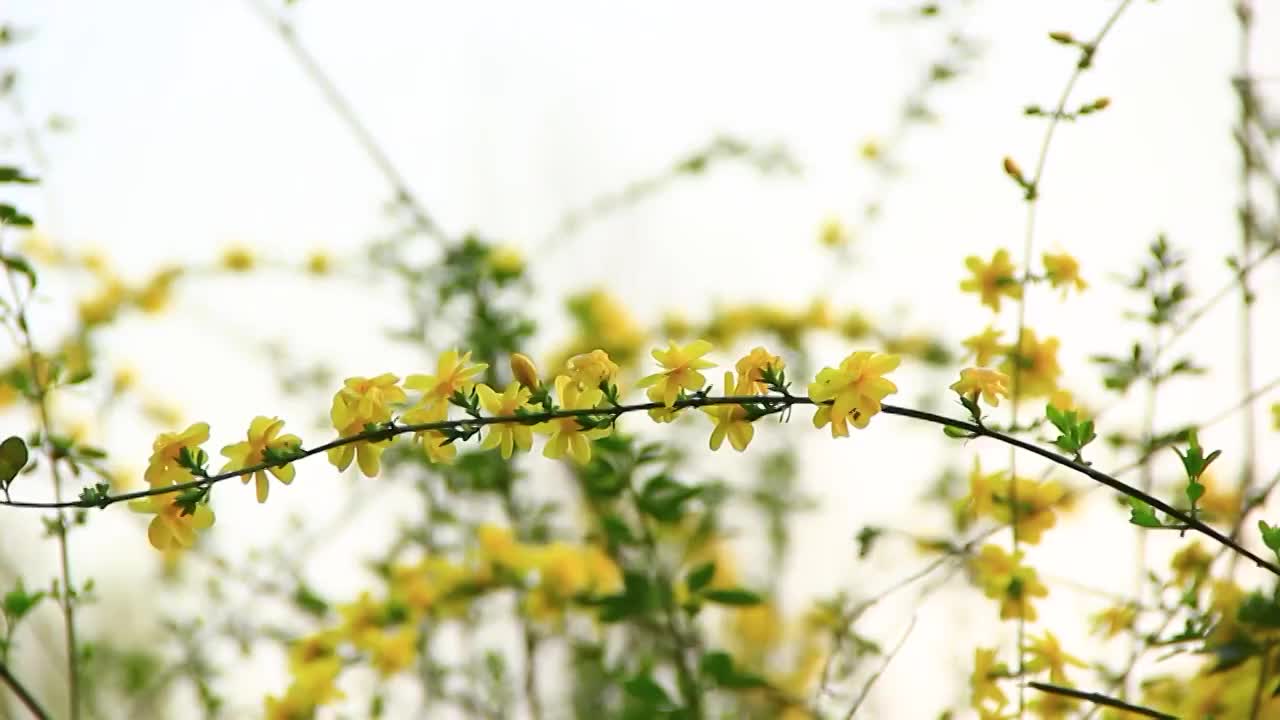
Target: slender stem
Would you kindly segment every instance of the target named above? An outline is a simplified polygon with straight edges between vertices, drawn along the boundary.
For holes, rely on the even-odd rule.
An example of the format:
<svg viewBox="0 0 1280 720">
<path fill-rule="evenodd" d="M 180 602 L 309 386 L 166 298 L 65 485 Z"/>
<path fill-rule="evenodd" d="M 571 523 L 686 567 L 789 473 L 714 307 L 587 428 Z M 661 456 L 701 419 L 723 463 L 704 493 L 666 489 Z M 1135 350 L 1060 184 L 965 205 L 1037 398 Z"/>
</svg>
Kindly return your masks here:
<svg viewBox="0 0 1280 720">
<path fill-rule="evenodd" d="M 687 653 L 689 648 L 686 637 L 679 627 L 676 609 L 671 592 L 660 592 L 663 609 L 663 622 L 673 644 L 672 654 L 681 693 L 690 717 L 697 720 L 703 717 L 701 692 L 688 662 Z M 656 539 L 643 512 L 639 512 L 639 522 L 649 562 L 654 574 L 662 573 Z M 627 490 L 632 502 L 639 508 L 640 500 L 633 486 L 628 481 Z"/>
<path fill-rule="evenodd" d="M 409 211 L 419 229 L 426 234 L 441 240 L 446 239 L 446 235 L 418 197 L 413 193 L 404 177 L 391 160 L 389 156 L 357 114 L 353 106 L 319 64 L 315 58 L 299 41 L 291 23 L 279 17 L 260 0 L 251 0 L 251 4 L 261 17 L 278 35 L 312 82 L 317 86 L 333 110 L 347 126 L 357 141 L 393 189 L 397 202 Z"/>
<path fill-rule="evenodd" d="M 1241 160 L 1239 180 L 1240 204 L 1239 212 L 1240 232 L 1240 266 L 1252 263 L 1256 211 L 1250 184 L 1255 168 L 1252 145 L 1249 139 L 1249 126 L 1256 121 L 1256 106 L 1250 74 L 1251 39 L 1253 10 L 1251 0 L 1238 0 L 1235 10 L 1240 30 L 1239 59 L 1239 76 L 1233 84 L 1237 91 L 1239 104 L 1238 127 Z M 1254 348 L 1253 311 L 1254 297 L 1245 276 L 1241 274 L 1238 278 L 1241 296 L 1240 380 L 1246 393 L 1254 386 Z M 1243 435 L 1243 465 L 1239 482 L 1239 491 L 1242 498 L 1250 492 L 1256 480 L 1256 419 L 1251 406 L 1241 417 L 1241 431 Z M 1233 570 L 1235 563 L 1233 558 L 1229 564 Z"/>
<path fill-rule="evenodd" d="M 48 720 L 50 716 L 48 714 L 22 683 L 13 675 L 5 664 L 0 663 L 0 680 L 17 696 L 19 700 L 30 712 L 36 718 L 40 720 Z"/>
<path fill-rule="evenodd" d="M 1131 704 L 1118 699 L 1095 693 L 1082 691 L 1069 687 L 1033 681 L 1025 684 L 1029 687 L 1047 693 L 1090 702 L 1097 706 L 1115 708 L 1129 713 L 1162 720 L 1177 720 L 1177 717 L 1148 708 Z"/>
<path fill-rule="evenodd" d="M 882 404 L 881 411 L 885 414 L 910 418 L 964 431 L 975 437 L 987 437 L 1036 455 L 1083 475 L 1124 495 L 1141 501 L 1178 521 L 1179 525 L 1165 527 L 1182 531 L 1193 530 L 1210 538 L 1251 560 L 1259 567 L 1280 576 L 1280 566 L 1260 557 L 1200 520 L 1139 489 L 1083 463 L 997 430 L 967 421 L 906 407 Z M 300 452 L 290 462 L 355 442 L 382 442 L 403 434 L 463 427 L 478 427 L 506 423 L 536 424 L 558 418 L 579 417 L 614 417 L 633 412 L 664 408 L 658 401 L 608 407 L 581 409 L 563 409 L 547 412 L 389 426 L 338 439 Z M 267 462 L 189 482 L 103 497 L 92 503 L 77 501 L 40 502 L 0 501 L 0 505 L 35 508 L 102 507 L 124 501 L 207 487 L 226 480 L 287 463 Z M 727 405 L 770 405 L 775 413 L 794 405 L 811 406 L 820 404 L 802 396 L 736 395 L 732 396 L 700 396 L 677 400 L 672 407 L 678 409 Z"/>
<path fill-rule="evenodd" d="M 43 442 L 53 482 L 57 527 L 56 538 L 58 545 L 62 588 L 59 597 L 63 617 L 68 668 L 68 690 L 71 720 L 80 718 L 80 701 L 79 656 L 74 611 L 74 592 L 69 550 L 67 518 L 63 510 L 62 479 L 59 467 L 59 458 L 53 442 L 52 426 L 47 399 L 49 389 L 43 378 L 45 372 L 39 364 L 26 313 L 26 299 L 21 292 L 13 270 L 6 266 L 5 276 L 14 300 L 14 314 L 35 392 Z"/>
<path fill-rule="evenodd" d="M 1011 426 L 1017 427 L 1023 362 L 1020 356 L 1026 324 L 1027 306 L 1027 281 L 1030 276 L 1030 265 L 1033 252 L 1041 183 L 1043 179 L 1050 148 L 1057 129 L 1063 118 L 1067 116 L 1067 107 L 1076 84 L 1085 71 L 1091 66 L 1098 47 L 1133 0 L 1122 0 L 1089 43 L 1081 46 L 1081 56 L 1063 88 L 1054 111 L 1048 119 L 1031 179 L 1025 184 L 1027 205 L 1023 251 L 1023 276 L 1020 282 L 1022 290 L 1018 301 L 1017 327 L 1014 337 L 1013 388 Z M 1016 454 L 1010 451 L 1010 499 L 1013 554 L 1018 555 L 1020 541 L 1017 514 L 1019 507 L 1016 477 Z M 1024 669 L 1024 656 L 1025 618 L 1019 614 L 1016 633 L 1017 675 L 1022 676 Z M 1023 717 L 1026 707 L 1024 685 L 1018 685 L 1018 716 Z"/>
</svg>

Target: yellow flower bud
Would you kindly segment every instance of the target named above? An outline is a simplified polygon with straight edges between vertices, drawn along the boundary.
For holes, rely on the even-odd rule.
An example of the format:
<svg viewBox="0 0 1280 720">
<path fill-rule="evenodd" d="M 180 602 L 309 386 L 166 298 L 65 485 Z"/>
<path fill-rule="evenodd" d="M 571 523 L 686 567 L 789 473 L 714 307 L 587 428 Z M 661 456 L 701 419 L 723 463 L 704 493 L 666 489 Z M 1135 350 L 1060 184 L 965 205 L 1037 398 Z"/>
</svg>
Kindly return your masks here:
<svg viewBox="0 0 1280 720">
<path fill-rule="evenodd" d="M 513 353 L 510 357 L 510 365 L 513 376 L 522 386 L 534 391 L 539 387 L 540 383 L 536 366 L 529 357 L 521 353 Z"/>
</svg>

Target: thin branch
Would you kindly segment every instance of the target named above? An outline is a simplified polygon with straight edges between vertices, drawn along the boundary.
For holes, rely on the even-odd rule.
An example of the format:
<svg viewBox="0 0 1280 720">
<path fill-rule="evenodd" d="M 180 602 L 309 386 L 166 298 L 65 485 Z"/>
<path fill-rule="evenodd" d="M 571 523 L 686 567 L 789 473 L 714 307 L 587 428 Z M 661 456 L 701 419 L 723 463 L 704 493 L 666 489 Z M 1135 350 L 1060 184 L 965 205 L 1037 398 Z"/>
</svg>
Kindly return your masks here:
<svg viewBox="0 0 1280 720">
<path fill-rule="evenodd" d="M 1121 700 L 1097 693 L 1080 691 L 1073 688 L 1033 681 L 1028 681 L 1026 686 L 1043 692 L 1086 701 L 1096 705 L 1114 708 L 1131 713 L 1161 720 L 1178 720 L 1177 716 L 1166 714 L 1150 708 L 1135 705 Z"/>
<path fill-rule="evenodd" d="M 22 347 L 26 354 L 32 382 L 34 386 L 41 432 L 53 482 L 57 530 L 55 535 L 59 549 L 59 558 L 62 588 L 59 597 L 63 619 L 68 669 L 68 690 L 71 720 L 80 718 L 80 693 L 79 656 L 74 611 L 73 585 L 67 534 L 67 519 L 61 508 L 68 507 L 62 500 L 62 478 L 59 468 L 59 457 L 52 440 L 52 424 L 47 401 L 49 386 L 42 380 L 43 372 L 39 365 L 26 314 L 26 304 L 34 287 L 29 288 L 27 298 L 20 292 L 15 270 L 6 263 L 5 276 L 14 300 L 14 317 L 19 331 Z M 0 222 L 0 231 L 5 228 Z"/>
<path fill-rule="evenodd" d="M 562 409 L 546 412 L 403 425 L 391 424 L 381 428 L 337 439 L 309 449 L 302 450 L 287 462 L 267 462 L 188 482 L 98 498 L 94 502 L 74 501 L 39 502 L 0 501 L 0 505 L 35 508 L 103 507 L 120 502 L 194 489 L 202 489 L 222 481 L 264 470 L 356 442 L 382 442 L 403 434 L 463 428 L 474 428 L 503 423 L 534 424 L 559 418 L 579 417 L 612 418 L 628 413 L 663 408 L 663 403 L 647 402 L 610 407 L 579 409 Z M 884 414 L 910 418 L 965 431 L 973 437 L 987 437 L 1036 455 L 1074 471 L 1127 496 L 1141 501 L 1177 520 L 1181 525 L 1166 527 L 1182 531 L 1194 530 L 1228 547 L 1252 561 L 1259 567 L 1280 576 L 1280 567 L 1243 547 L 1214 528 L 1155 497 L 1090 466 L 1034 444 L 978 424 L 912 408 L 883 404 L 881 409 Z M 741 395 L 693 397 L 676 401 L 672 407 L 678 409 L 724 405 L 767 405 L 773 413 L 796 405 L 817 406 L 813 400 L 801 396 Z"/>
<path fill-rule="evenodd" d="M 275 31 L 309 78 L 321 92 L 333 110 L 347 126 L 357 141 L 393 189 L 397 201 L 410 212 L 418 228 L 427 235 L 443 240 L 448 237 L 417 196 L 413 193 L 404 177 L 391 160 L 389 156 L 357 114 L 353 106 L 319 64 L 315 58 L 299 41 L 292 25 L 272 11 L 260 0 L 251 0 L 251 4 L 260 17 Z"/>
<path fill-rule="evenodd" d="M 0 681 L 7 685 L 34 717 L 40 720 L 49 720 L 50 716 L 26 688 L 9 670 L 6 665 L 0 662 Z"/>
<path fill-rule="evenodd" d="M 879 668 L 868 678 L 859 695 L 845 716 L 845 720 L 852 720 L 858 709 L 864 701 L 875 684 L 891 662 L 901 650 L 914 628 L 917 620 L 917 615 L 913 614 L 907 627 L 895 645 L 888 654 Z"/>
</svg>

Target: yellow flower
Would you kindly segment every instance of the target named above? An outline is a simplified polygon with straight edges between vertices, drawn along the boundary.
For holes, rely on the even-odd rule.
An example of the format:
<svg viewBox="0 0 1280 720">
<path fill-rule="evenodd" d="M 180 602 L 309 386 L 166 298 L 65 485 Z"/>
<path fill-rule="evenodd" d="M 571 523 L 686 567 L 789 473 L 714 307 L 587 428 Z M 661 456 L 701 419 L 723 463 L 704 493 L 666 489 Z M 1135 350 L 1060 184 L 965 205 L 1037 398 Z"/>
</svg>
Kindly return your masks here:
<svg viewBox="0 0 1280 720">
<path fill-rule="evenodd" d="M 409 667 L 416 656 L 417 632 L 412 626 L 406 626 L 395 632 L 383 631 L 375 634 L 369 642 L 370 663 L 384 678 L 395 674 Z"/>
<path fill-rule="evenodd" d="M 398 377 L 389 372 L 372 378 L 360 377 L 347 378 L 343 387 L 334 397 L 330 415 L 334 427 L 341 437 L 349 437 L 364 432 L 367 425 L 385 423 L 391 419 L 391 404 L 404 402 L 406 398 L 404 391 L 398 385 Z M 376 442 L 361 440 L 332 448 L 327 451 L 328 460 L 340 470 L 345 470 L 355 458 L 361 471 L 366 477 L 375 477 L 380 469 L 380 457 L 390 440 Z"/>
<path fill-rule="evenodd" d="M 1200 481 L 1205 487 L 1205 492 L 1198 502 L 1198 507 L 1205 511 L 1209 516 L 1209 520 L 1217 522 L 1231 523 L 1240 513 L 1242 506 L 1241 496 L 1238 488 L 1223 487 L 1223 483 L 1219 481 L 1213 471 L 1209 470 L 1202 474 Z"/>
<path fill-rule="evenodd" d="M 331 269 L 331 260 L 329 255 L 325 251 L 317 250 L 310 253 L 307 259 L 306 268 L 307 272 L 318 276 L 327 274 Z"/>
<path fill-rule="evenodd" d="M 296 672 L 310 664 L 335 656 L 340 638 L 333 630 L 325 630 L 301 638 L 290 644 L 288 652 L 288 663 L 291 671 Z"/>
<path fill-rule="evenodd" d="M 487 369 L 489 365 L 482 363 L 470 364 L 471 352 L 459 355 L 458 350 L 450 350 L 443 353 L 438 361 L 436 375 L 413 374 L 407 377 L 405 383 L 406 388 L 421 391 L 423 395 L 419 408 L 428 407 L 437 403 L 447 403 L 450 397 L 456 392 L 468 393 L 475 384 L 475 377 Z"/>
<path fill-rule="evenodd" d="M 255 266 L 256 259 L 252 251 L 246 247 L 237 245 L 227 248 L 223 253 L 220 262 L 223 268 L 235 272 L 243 272 L 251 270 Z"/>
<path fill-rule="evenodd" d="M 283 697 L 269 696 L 265 699 L 265 720 L 295 720 L 314 717 L 317 707 L 346 696 L 336 687 L 336 680 L 342 669 L 342 659 L 336 656 L 331 656 L 307 664 L 293 671 L 293 680 Z"/>
<path fill-rule="evenodd" d="M 78 313 L 81 320 L 85 325 L 96 325 L 108 323 L 115 318 L 121 307 L 128 299 L 127 289 L 122 282 L 114 278 L 108 278 L 98 295 L 80 300 L 78 304 Z"/>
<path fill-rule="evenodd" d="M 415 440 L 421 443 L 423 451 L 430 462 L 440 464 L 451 464 L 456 457 L 457 448 L 455 443 L 449 442 L 442 430 L 421 430 L 414 433 Z M 441 423 L 448 419 L 449 404 L 445 402 L 421 405 L 405 413 L 401 418 L 407 423 L 416 425 L 421 424 Z"/>
<path fill-rule="evenodd" d="M 301 440 L 298 436 L 290 434 L 277 436 L 285 423 L 282 419 L 257 416 L 251 423 L 246 441 L 225 446 L 220 453 L 229 460 L 220 471 L 224 473 L 260 464 L 266 461 L 264 454 L 268 449 L 280 451 L 296 451 L 301 445 Z M 295 477 L 295 468 L 290 464 L 256 471 L 250 475 L 241 476 L 243 483 L 247 484 L 251 478 L 256 481 L 257 498 L 259 503 L 264 503 L 268 497 L 269 485 L 266 474 L 267 470 L 283 483 L 289 485 Z"/>
<path fill-rule="evenodd" d="M 744 451 L 753 437 L 754 428 L 743 406 L 736 404 L 701 406 L 700 410 L 715 420 L 715 427 L 710 438 L 710 449 L 718 451 L 727 435 L 732 446 L 740 452 Z M 726 395 L 754 395 L 752 387 L 754 383 L 746 376 L 740 377 L 736 388 L 734 388 L 734 374 L 726 371 L 724 377 Z"/>
<path fill-rule="evenodd" d="M 1071 392 L 1063 389 L 1059 389 L 1052 392 L 1049 397 L 1048 404 L 1057 410 L 1064 412 L 1078 409 Z"/>
<path fill-rule="evenodd" d="M 1209 568 L 1213 560 L 1213 555 L 1206 550 L 1200 542 L 1193 541 L 1185 547 L 1176 552 L 1171 559 L 1170 564 L 1173 571 L 1176 584 L 1183 587 L 1190 580 L 1200 581 L 1208 574 Z"/>
<path fill-rule="evenodd" d="M 568 375 L 583 388 L 597 388 L 603 383 L 607 382 L 612 383 L 619 372 L 619 368 L 604 350 L 596 349 L 590 352 L 573 356 L 567 362 Z"/>
<path fill-rule="evenodd" d="M 156 515 L 148 526 L 148 539 L 151 545 L 158 550 L 182 549 L 192 547 L 196 538 L 196 531 L 211 527 L 215 519 L 213 512 L 204 503 L 197 503 L 193 514 L 183 515 L 182 510 L 177 503 L 179 492 L 149 496 L 139 500 L 130 502 L 130 508 L 136 512 Z"/>
<path fill-rule="evenodd" d="M 1003 707 L 1008 702 L 1008 698 L 995 681 L 1007 675 L 1007 670 L 1003 663 L 996 663 L 996 649 L 976 648 L 974 659 L 974 670 L 970 677 L 970 685 L 972 696 L 971 706 L 980 709 L 987 700 L 995 702 L 997 708 Z"/>
<path fill-rule="evenodd" d="M 1273 416 L 1273 428 L 1280 431 L 1280 401 L 1271 406 L 1271 412 Z"/>
<path fill-rule="evenodd" d="M 493 564 L 512 569 L 517 569 L 523 565 L 524 554 L 511 529 L 486 523 L 476 527 L 476 535 L 483 557 Z"/>
<path fill-rule="evenodd" d="M 846 246 L 849 241 L 849 233 L 839 219 L 835 217 L 830 217 L 823 222 L 819 231 L 819 241 L 825 247 L 833 249 Z"/>
<path fill-rule="evenodd" d="M 982 304 L 989 306 L 996 312 L 1000 311 L 1001 295 L 1020 300 L 1022 296 L 1022 287 L 1015 274 L 1017 270 L 1010 260 L 1008 250 L 1000 249 L 994 255 L 990 264 L 984 263 L 979 256 L 968 256 L 965 261 L 966 267 L 973 273 L 973 277 L 962 281 L 960 287 L 962 291 L 979 293 Z"/>
<path fill-rule="evenodd" d="M 728 622 L 729 628 L 728 633 L 743 656 L 754 659 L 760 659 L 778 644 L 783 634 L 782 619 L 776 606 L 771 602 L 763 602 L 750 606 L 738 608 L 733 611 Z"/>
<path fill-rule="evenodd" d="M 514 353 L 510 355 L 509 362 L 513 377 L 519 384 L 531 391 L 537 390 L 541 383 L 539 377 L 536 365 L 529 357 L 521 353 Z"/>
<path fill-rule="evenodd" d="M 750 384 L 750 390 L 747 394 L 758 394 L 764 392 L 768 389 L 763 379 L 763 370 L 771 367 L 777 370 L 785 369 L 785 362 L 779 357 L 770 353 L 764 347 L 754 347 L 749 354 L 738 360 L 735 367 L 740 377 L 748 380 Z M 726 392 L 728 392 L 728 384 L 726 384 Z"/>
<path fill-rule="evenodd" d="M 1016 350 L 1012 350 L 1010 358 L 1000 365 L 1000 370 L 1014 380 L 1013 391 L 1016 396 L 1026 398 L 1047 396 L 1057 389 L 1057 379 L 1062 372 L 1057 359 L 1059 340 L 1054 337 L 1047 338 L 1042 342 L 1038 341 L 1033 330 L 1026 327 Z M 1021 367 L 1020 371 L 1015 371 L 1014 358 Z"/>
<path fill-rule="evenodd" d="M 1011 506 L 1014 500 L 1015 490 L 1018 515 L 1016 530 L 1020 540 L 1029 544 L 1038 544 L 1044 531 L 1056 525 L 1056 515 L 1053 508 L 1066 496 L 1065 490 L 1058 482 L 1050 480 L 1042 482 L 1023 477 L 1015 478 L 1012 489 L 1006 480 L 1004 497 L 997 498 L 998 502 L 992 514 L 999 521 L 1007 523 L 1012 520 Z"/>
<path fill-rule="evenodd" d="M 520 382 L 511 382 L 501 396 L 486 384 L 477 384 L 476 389 L 483 409 L 492 416 L 513 416 L 519 410 L 527 407 L 526 403 L 530 397 L 530 390 L 522 386 Z M 481 445 L 485 449 L 499 447 L 503 459 L 509 459 L 516 447 L 528 451 L 532 445 L 532 426 L 519 423 L 501 423 L 487 426 L 487 433 Z"/>
<path fill-rule="evenodd" d="M 1132 628 L 1137 615 L 1137 609 L 1131 606 L 1119 605 L 1105 609 L 1092 617 L 1093 632 L 1102 634 L 1103 637 L 1109 639 L 1124 631 Z"/>
<path fill-rule="evenodd" d="M 1068 253 L 1044 253 L 1042 257 L 1045 269 L 1045 273 L 1053 288 L 1063 287 L 1063 297 L 1072 285 L 1078 292 L 1087 289 L 1087 283 L 1080 277 L 1078 261 Z"/>
<path fill-rule="evenodd" d="M 391 418 L 391 404 L 406 402 L 406 394 L 397 384 L 400 378 L 388 372 L 371 378 L 361 377 L 349 377 L 344 382 L 344 387 L 335 395 L 331 412 L 331 419 L 334 427 L 340 431 L 360 420 L 361 428 L 365 424 L 385 422 Z"/>
<path fill-rule="evenodd" d="M 700 390 L 706 383 L 706 379 L 698 370 L 714 367 L 715 363 L 700 358 L 712 349 L 712 344 L 705 340 L 697 340 L 682 347 L 670 340 L 668 350 L 654 349 L 651 354 L 666 371 L 644 377 L 637 383 L 637 387 L 648 387 L 647 395 L 653 402 L 661 402 L 667 407 L 673 406 L 680 390 Z"/>
<path fill-rule="evenodd" d="M 209 439 L 209 424 L 196 422 L 180 433 L 161 433 L 153 443 L 153 452 L 144 476 L 150 486 L 161 487 L 188 481 L 192 479 L 190 472 L 177 463 L 183 448 L 196 448 Z"/>
<path fill-rule="evenodd" d="M 492 249 L 487 256 L 488 265 L 495 275 L 504 278 L 511 278 L 519 275 L 524 271 L 525 261 L 520 251 L 513 247 L 504 246 Z"/>
<path fill-rule="evenodd" d="M 1006 348 L 999 342 L 1002 332 L 988 325 L 981 333 L 972 336 L 963 341 L 962 345 L 974 356 L 974 362 L 980 366 L 986 366 L 997 356 L 1003 353 Z"/>
<path fill-rule="evenodd" d="M 1028 621 L 1036 621 L 1037 613 L 1031 602 L 1031 597 L 1046 597 L 1049 591 L 1039 580 L 1036 572 L 1033 568 L 1021 564 L 1022 552 L 1011 555 L 997 545 L 987 544 L 982 547 L 978 555 L 970 560 L 970 567 L 983 591 L 987 596 L 1000 601 L 1000 619 L 1022 618 Z"/>
<path fill-rule="evenodd" d="M 167 307 L 171 298 L 173 284 L 183 275 L 183 269 L 175 267 L 169 267 L 159 271 L 149 279 L 147 283 L 133 293 L 133 301 L 141 311 L 148 313 L 156 313 Z"/>
<path fill-rule="evenodd" d="M 970 487 L 968 502 L 971 512 L 977 516 L 995 516 L 995 498 L 1005 495 L 1008 485 L 1004 471 L 988 474 L 982 472 L 979 459 L 975 457 L 969 477 Z"/>
<path fill-rule="evenodd" d="M 962 396 L 971 395 L 975 400 L 979 395 L 988 404 L 994 407 L 999 405 L 999 397 L 1009 397 L 1009 377 L 1001 372 L 987 368 L 969 368 L 961 370 L 960 380 L 950 386 L 953 391 Z"/>
<path fill-rule="evenodd" d="M 833 437 L 848 436 L 847 421 L 851 419 L 856 428 L 865 428 L 872 416 L 880 411 L 881 403 L 886 396 L 897 392 L 897 385 L 882 376 L 898 367 L 900 356 L 864 351 L 857 351 L 845 358 L 838 368 L 824 368 L 818 374 L 815 381 L 808 386 L 809 399 L 821 404 L 813 418 L 814 426 L 820 428 L 830 423 Z"/>
<path fill-rule="evenodd" d="M 550 436 L 542 454 L 548 458 L 559 459 L 567 453 L 580 464 L 585 465 L 591 459 L 591 446 L 589 441 L 610 435 L 611 427 L 584 429 L 578 417 L 569 416 L 553 419 L 535 426 L 535 431 Z M 562 410 L 576 410 L 596 408 L 603 397 L 603 392 L 597 388 L 582 388 L 569 377 L 563 375 L 556 377 L 554 386 Z"/>
<path fill-rule="evenodd" d="M 1026 646 L 1025 650 L 1029 658 L 1025 665 L 1026 670 L 1034 673 L 1048 668 L 1050 681 L 1056 684 L 1066 683 L 1065 666 L 1069 664 L 1080 668 L 1089 667 L 1086 663 L 1075 657 L 1066 653 L 1061 647 L 1056 636 L 1046 629 L 1040 638 L 1031 638 L 1031 642 Z"/>
</svg>

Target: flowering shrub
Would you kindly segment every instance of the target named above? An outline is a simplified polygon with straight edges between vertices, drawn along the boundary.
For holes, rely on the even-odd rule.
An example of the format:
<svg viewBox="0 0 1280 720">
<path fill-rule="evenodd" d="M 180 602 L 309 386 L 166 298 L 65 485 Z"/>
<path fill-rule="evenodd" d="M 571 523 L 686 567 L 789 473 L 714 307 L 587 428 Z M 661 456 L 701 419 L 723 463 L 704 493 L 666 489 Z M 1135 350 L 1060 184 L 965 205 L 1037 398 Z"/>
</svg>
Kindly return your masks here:
<svg viewBox="0 0 1280 720">
<path fill-rule="evenodd" d="M 990 321 L 929 336 L 819 298 L 797 309 L 753 301 L 720 306 L 705 320 L 670 311 L 649 327 L 608 290 L 592 289 L 567 297 L 571 334 L 545 354 L 530 307 L 533 258 L 477 235 L 444 232 L 372 145 L 425 254 L 399 241 L 375 246 L 368 268 L 401 281 L 414 326 L 448 329 L 396 334 L 418 352 L 444 339 L 448 346 L 417 367 L 373 367 L 339 381 L 322 373 L 296 384 L 324 427 L 246 407 L 241 425 L 184 424 L 99 348 L 122 318 L 166 312 L 175 293 L 209 275 L 252 276 L 274 265 L 246 244 L 225 248 L 213 267 L 167 266 L 141 283 L 127 282 L 101 254 L 77 256 L 44 236 L 17 205 L 0 204 L 0 253 L 6 288 L 0 315 L 14 343 L 0 382 L 0 408 L 27 423 L 0 441 L 0 519 L 39 511 L 58 560 L 52 579 L 25 565 L 0 588 L 0 678 L 15 711 L 39 717 L 162 716 L 161 695 L 215 716 L 311 717 L 455 715 L 483 717 L 853 717 L 912 633 L 914 618 L 896 641 L 867 614 L 903 587 L 921 586 L 920 601 L 952 578 L 995 630 L 961 649 L 963 698 L 929 696 L 939 713 L 993 718 L 1142 717 L 1280 718 L 1280 527 L 1269 524 L 1269 498 L 1280 477 L 1264 480 L 1255 414 L 1280 382 L 1255 383 L 1250 323 L 1242 333 L 1245 396 L 1222 413 L 1174 428 L 1155 411 L 1164 385 L 1203 373 L 1194 356 L 1170 359 L 1168 347 L 1225 298 L 1240 295 L 1248 319 L 1257 298 L 1249 275 L 1280 249 L 1279 221 L 1254 204 L 1255 185 L 1280 183 L 1246 146 L 1242 255 L 1230 257 L 1233 283 L 1217 294 L 1191 295 L 1186 259 L 1165 236 L 1148 244 L 1127 289 L 1144 309 L 1128 315 L 1150 335 L 1117 354 L 1063 342 L 1028 309 L 1031 299 L 1072 303 L 1104 282 L 1067 250 L 1040 251 L 1033 223 L 1054 130 L 1109 108 L 1107 97 L 1079 104 L 1071 90 L 1130 1 L 1122 1 L 1090 41 L 1057 31 L 1048 40 L 1076 52 L 1075 68 L 1057 107 L 1023 111 L 1045 122 L 1043 150 L 1031 174 L 1010 157 L 1001 164 L 1029 213 L 1025 246 L 970 255 L 955 268 L 948 300 L 990 310 Z M 924 555 L 928 563 L 878 593 L 859 586 L 827 597 L 794 598 L 783 571 L 795 560 L 795 529 L 813 504 L 800 483 L 810 439 L 869 453 L 880 428 L 929 428 L 945 445 L 947 474 L 919 500 L 944 531 L 874 526 L 850 530 L 849 556 Z M 128 528 L 155 551 L 179 588 L 207 590 L 206 602 L 165 616 L 160 643 L 121 643 L 86 621 L 99 597 L 72 549 L 120 504 L 152 517 Z M 251 507 L 270 511 L 345 473 L 342 524 L 377 490 L 403 491 L 384 546 L 369 552 L 359 587 L 324 587 L 307 561 L 339 533 L 304 513 L 270 553 L 248 553 L 231 530 Z M 59 402 L 87 389 L 138 401 L 139 419 L 159 428 L 144 470 L 122 471 L 126 460 L 73 429 Z M 1066 525 L 1087 512 L 1090 531 L 1125 529 L 1137 549 L 1136 588 L 1098 588 L 1059 577 L 1046 549 L 1072 544 Z M 705 148 L 597 206 L 605 213 L 730 158 L 773 172 L 789 164 L 779 152 L 720 137 Z M 64 666 L 65 698 L 40 681 L 30 636 L 16 633 L 44 608 L 56 606 L 64 649 L 40 648 Z M 272 688 L 246 705 L 223 677 L 230 647 L 279 669 Z M 1092 637 L 1058 628 L 1050 603 L 1081 588 L 1104 598 L 1091 615 Z M 1214 425 L 1241 412 L 1249 414 L 1243 458 L 1230 458 L 1201 444 Z M 74 309 L 73 329 L 58 340 L 34 326 L 32 305 L 45 298 Z M 847 260 L 857 236 L 835 217 L 821 221 L 816 243 Z M 318 251 L 289 266 L 314 282 L 327 282 L 346 265 Z M 1242 94 L 1242 137 L 1277 138 L 1253 96 Z M 1147 411 L 1138 428 L 1108 412 L 1140 392 Z M 70 302 L 40 283 L 62 275 L 89 279 Z M 1100 389 L 1066 370 L 1069 357 L 1089 357 L 1101 374 Z M 886 176 L 889 148 L 869 141 L 860 155 Z M 37 184 L 23 167 L 2 166 L 0 184 Z M 1007 450 L 1009 461 L 978 459 L 977 447 Z M 592 218 L 579 212 L 562 222 L 561 236 Z M 215 471 L 207 447 L 216 437 L 225 461 Z M 720 477 L 753 466 L 759 482 Z M 709 475 L 700 462 L 738 456 Z M 1223 469 L 1228 461 L 1244 466 L 1237 483 Z M 734 513 L 743 506 L 760 517 L 744 524 Z M 1097 489 L 1116 502 L 1085 505 Z M 1171 478 L 1156 460 L 1177 457 Z M 812 422 L 790 423 L 797 405 Z M 844 471 L 813 474 L 843 483 Z M 953 72 L 937 64 L 931 84 Z M 1269 407 L 1280 432 L 1280 401 Z"/>
</svg>

